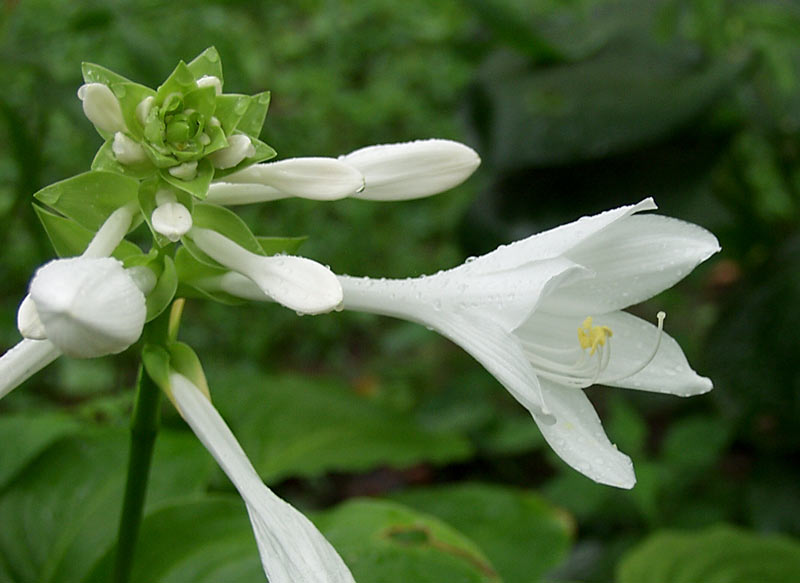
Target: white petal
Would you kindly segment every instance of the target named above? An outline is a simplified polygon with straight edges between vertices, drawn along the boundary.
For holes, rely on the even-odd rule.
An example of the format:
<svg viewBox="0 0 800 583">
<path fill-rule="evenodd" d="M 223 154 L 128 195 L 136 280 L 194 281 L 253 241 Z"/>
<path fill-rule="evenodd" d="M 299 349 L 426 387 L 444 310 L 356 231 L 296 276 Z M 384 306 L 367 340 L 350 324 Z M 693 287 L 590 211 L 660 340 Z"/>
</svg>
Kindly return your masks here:
<svg viewBox="0 0 800 583">
<path fill-rule="evenodd" d="M 360 172 L 351 166 L 333 158 L 310 157 L 289 159 L 276 162 L 254 165 L 224 177 L 223 183 L 257 184 L 270 187 L 281 193 L 283 197 L 297 197 L 324 201 L 341 199 L 353 195 L 364 187 L 364 179 Z M 215 201 L 220 204 L 228 204 L 224 199 Z M 215 195 L 218 199 L 221 195 L 218 190 Z M 274 200 L 271 195 L 267 200 Z"/>
<path fill-rule="evenodd" d="M 137 341 L 142 332 L 146 316 L 145 297 L 117 259 L 109 258 L 78 258 L 54 260 L 38 269 L 30 285 L 30 295 L 35 304 L 48 339 L 67 355 L 82 358 L 91 358 L 121 352 Z"/>
<path fill-rule="evenodd" d="M 328 312 L 340 305 L 342 300 L 342 290 L 336 276 L 327 268 L 309 259 L 295 256 L 278 255 L 265 257 L 248 251 L 231 240 L 212 230 L 195 228 L 191 232 L 191 237 L 201 250 L 223 265 L 248 277 L 255 282 L 262 291 L 276 302 L 303 314 L 318 314 Z"/>
<path fill-rule="evenodd" d="M 534 419 L 551 447 L 566 463 L 593 480 L 600 483 L 627 489 L 632 488 L 636 481 L 631 460 L 628 456 L 622 453 L 608 440 L 600 421 L 592 405 L 581 389 L 563 387 L 548 380 L 539 378 L 544 398 L 556 420 L 555 424 L 534 414 Z"/>
<path fill-rule="evenodd" d="M 635 205 L 624 206 L 589 217 L 583 217 L 578 220 L 501 247 L 492 252 L 475 259 L 470 264 L 475 272 L 491 273 L 515 268 L 530 261 L 555 258 L 563 255 L 586 239 L 599 233 L 636 212 L 655 209 L 656 206 L 652 198 L 648 198 Z"/>
<path fill-rule="evenodd" d="M 609 340 L 610 358 L 607 368 L 598 378 L 597 383 L 681 396 L 692 396 L 711 391 L 712 384 L 709 379 L 698 375 L 690 366 L 678 343 L 663 331 L 657 354 L 641 372 L 629 376 L 650 358 L 658 340 L 658 327 L 626 312 L 615 312 L 599 315 L 587 313 L 580 316 L 559 316 L 538 311 L 514 333 L 521 339 L 559 349 L 578 348 L 577 330 L 586 316 L 593 315 L 593 326 L 609 326 L 613 334 Z"/>
<path fill-rule="evenodd" d="M 24 339 L 0 357 L 0 398 L 2 398 L 37 372 L 55 360 L 61 353 L 49 340 L 38 340 Z"/>
<path fill-rule="evenodd" d="M 177 241 L 192 228 L 192 219 L 191 214 L 185 206 L 177 202 L 167 202 L 158 206 L 153 212 L 151 216 L 151 221 L 154 230 L 173 242 Z"/>
<path fill-rule="evenodd" d="M 566 253 L 566 257 L 595 272 L 596 276 L 583 282 L 562 287 L 542 302 L 541 309 L 555 313 L 586 314 L 610 312 L 641 302 L 670 287 L 687 275 L 698 265 L 720 249 L 717 239 L 709 232 L 694 224 L 663 216 L 649 215 L 628 217 L 589 237 Z"/>
<path fill-rule="evenodd" d="M 339 158 L 357 169 L 365 176 L 365 189 L 354 197 L 371 200 L 404 200 L 424 197 L 440 193 L 456 186 L 468 178 L 480 164 L 480 159 L 476 152 L 467 146 L 454 141 L 439 139 L 433 139 L 403 143 L 371 146 L 360 149 Z"/>
<path fill-rule="evenodd" d="M 223 169 L 233 168 L 245 159 L 255 154 L 255 149 L 249 137 L 241 134 L 237 134 L 228 137 L 229 146 L 216 151 L 208 156 L 215 168 Z"/>
<path fill-rule="evenodd" d="M 114 94 L 106 85 L 99 83 L 90 83 L 79 87 L 78 96 L 81 101 L 86 117 L 100 130 L 112 133 L 127 131 L 119 102 Z"/>
<path fill-rule="evenodd" d="M 226 473 L 245 501 L 255 535 L 264 570 L 271 583 L 355 583 L 351 573 L 335 550 L 308 519 L 273 493 L 265 486 L 221 416 L 200 390 L 184 377 L 172 372 L 170 379 L 172 394 L 181 413 L 201 441 Z"/>
<path fill-rule="evenodd" d="M 25 338 L 35 340 L 42 340 L 46 339 L 46 331 L 39 317 L 35 304 L 29 295 L 26 295 L 18 308 L 17 319 L 17 327 L 21 335 Z"/>
</svg>

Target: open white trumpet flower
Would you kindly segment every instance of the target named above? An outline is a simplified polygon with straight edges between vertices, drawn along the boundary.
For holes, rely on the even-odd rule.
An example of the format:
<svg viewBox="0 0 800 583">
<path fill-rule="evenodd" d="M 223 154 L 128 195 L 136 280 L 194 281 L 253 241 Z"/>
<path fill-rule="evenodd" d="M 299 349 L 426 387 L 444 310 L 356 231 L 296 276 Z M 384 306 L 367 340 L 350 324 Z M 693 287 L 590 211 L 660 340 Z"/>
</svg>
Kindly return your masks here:
<svg viewBox="0 0 800 583">
<path fill-rule="evenodd" d="M 271 583 L 355 583 L 351 573 L 337 552 L 308 519 L 265 486 L 227 425 L 203 392 L 184 376 L 174 372 L 170 375 L 171 393 L 179 411 L 195 433 L 231 480 L 245 502 L 253 529 L 265 573 Z"/>
<path fill-rule="evenodd" d="M 571 466 L 598 482 L 629 489 L 636 482 L 630 459 L 610 443 L 593 408 L 582 389 L 596 383 L 687 396 L 711 391 L 711 381 L 693 372 L 678 344 L 662 331 L 663 315 L 659 314 L 657 327 L 619 310 L 645 300 L 676 283 L 720 248 L 715 237 L 700 227 L 660 215 L 635 216 L 637 212 L 657 208 L 651 198 L 635 205 L 618 208 L 547 231 L 498 249 L 455 268 L 431 276 L 402 280 L 379 280 L 341 276 L 345 308 L 398 317 L 430 326 L 460 345 L 486 367 L 533 416 L 551 447 Z"/>
</svg>

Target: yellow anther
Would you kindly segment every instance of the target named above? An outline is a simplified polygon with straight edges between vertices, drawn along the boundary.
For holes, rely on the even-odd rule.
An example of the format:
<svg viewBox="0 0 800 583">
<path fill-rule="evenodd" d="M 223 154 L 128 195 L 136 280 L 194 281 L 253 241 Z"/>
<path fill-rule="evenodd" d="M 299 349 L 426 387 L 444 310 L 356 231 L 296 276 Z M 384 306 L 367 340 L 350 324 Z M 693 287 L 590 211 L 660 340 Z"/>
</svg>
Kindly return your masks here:
<svg viewBox="0 0 800 583">
<path fill-rule="evenodd" d="M 582 349 L 590 348 L 590 356 L 594 354 L 598 346 L 604 346 L 607 339 L 613 336 L 612 330 L 607 326 L 592 326 L 593 318 L 590 316 L 583 321 L 582 325 L 578 329 L 578 339 Z"/>
</svg>

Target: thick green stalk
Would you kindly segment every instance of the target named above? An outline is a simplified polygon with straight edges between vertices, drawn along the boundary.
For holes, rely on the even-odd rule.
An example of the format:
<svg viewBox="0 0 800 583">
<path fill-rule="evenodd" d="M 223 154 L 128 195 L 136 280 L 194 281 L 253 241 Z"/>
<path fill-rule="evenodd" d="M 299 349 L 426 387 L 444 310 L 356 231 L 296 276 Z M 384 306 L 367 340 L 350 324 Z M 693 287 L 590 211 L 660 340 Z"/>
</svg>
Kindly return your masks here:
<svg viewBox="0 0 800 583">
<path fill-rule="evenodd" d="M 149 377 L 143 367 L 140 367 L 137 385 L 137 393 L 131 428 L 131 442 L 126 487 L 118 535 L 113 577 L 113 583 L 129 583 L 137 539 L 142 520 L 147 486 L 155 441 L 158 432 L 161 391 Z"/>
</svg>

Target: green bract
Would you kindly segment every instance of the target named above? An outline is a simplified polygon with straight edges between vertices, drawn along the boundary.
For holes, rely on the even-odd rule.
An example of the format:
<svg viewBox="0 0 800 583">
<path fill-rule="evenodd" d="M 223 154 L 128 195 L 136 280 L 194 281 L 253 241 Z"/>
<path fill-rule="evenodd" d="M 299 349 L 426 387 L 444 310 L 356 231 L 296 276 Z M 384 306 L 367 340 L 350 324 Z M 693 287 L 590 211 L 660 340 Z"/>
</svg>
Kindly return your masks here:
<svg viewBox="0 0 800 583">
<path fill-rule="evenodd" d="M 135 83 L 98 65 L 84 62 L 83 76 L 87 86 L 103 85 L 112 92 L 103 91 L 100 98 L 86 94 L 83 108 L 105 140 L 92 165 L 92 170 L 121 174 L 140 180 L 157 177 L 161 180 L 200 199 L 205 198 L 211 180 L 273 157 L 276 151 L 258 139 L 269 104 L 269 93 L 262 93 L 252 96 L 222 93 L 223 78 L 220 57 L 213 47 L 206 50 L 188 64 L 181 62 L 157 90 Z M 109 131 L 110 124 L 97 124 L 107 111 L 117 109 L 114 99 L 118 104 L 123 126 L 119 131 Z M 97 117 L 89 114 L 98 108 Z"/>
</svg>

